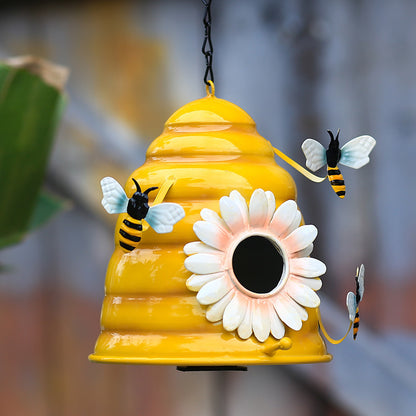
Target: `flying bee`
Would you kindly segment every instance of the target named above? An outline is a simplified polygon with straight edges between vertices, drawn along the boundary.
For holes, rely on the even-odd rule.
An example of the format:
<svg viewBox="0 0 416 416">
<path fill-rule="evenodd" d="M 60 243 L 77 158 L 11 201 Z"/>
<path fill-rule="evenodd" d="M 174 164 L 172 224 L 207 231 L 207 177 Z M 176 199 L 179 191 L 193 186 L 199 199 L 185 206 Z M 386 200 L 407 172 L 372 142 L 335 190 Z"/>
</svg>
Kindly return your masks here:
<svg viewBox="0 0 416 416">
<path fill-rule="evenodd" d="M 153 186 L 142 192 L 138 183 L 133 177 L 132 179 L 136 186 L 137 190 L 130 199 L 127 196 L 120 184 L 113 177 L 106 177 L 101 180 L 101 184 L 103 195 L 102 204 L 106 211 L 111 214 L 127 212 L 127 216 L 123 221 L 119 231 L 119 243 L 123 250 L 127 252 L 134 250 L 138 245 L 141 239 L 143 230 L 142 221 L 144 220 L 158 233 L 168 233 L 172 231 L 175 224 L 185 216 L 183 208 L 179 205 L 175 203 L 161 203 L 151 207 L 148 204 L 148 193 L 159 188 Z"/>
<path fill-rule="evenodd" d="M 327 150 L 318 142 L 310 138 L 305 140 L 301 146 L 306 158 L 306 165 L 310 170 L 315 171 L 327 164 L 327 168 L 328 178 L 333 189 L 340 198 L 344 198 L 345 194 L 345 186 L 344 179 L 338 167 L 338 163 L 356 169 L 361 168 L 369 162 L 369 155 L 376 143 L 375 139 L 371 136 L 365 135 L 354 138 L 340 148 L 339 145 L 339 129 L 335 138 L 332 132 L 328 130 L 331 140 Z"/>
<path fill-rule="evenodd" d="M 359 325 L 360 320 L 359 313 L 359 304 L 363 298 L 364 290 L 364 279 L 365 269 L 363 263 L 357 270 L 355 278 L 356 286 L 356 293 L 348 292 L 346 302 L 349 314 L 349 318 L 352 323 L 353 321 L 353 339 L 355 340 L 357 336 Z"/>
</svg>

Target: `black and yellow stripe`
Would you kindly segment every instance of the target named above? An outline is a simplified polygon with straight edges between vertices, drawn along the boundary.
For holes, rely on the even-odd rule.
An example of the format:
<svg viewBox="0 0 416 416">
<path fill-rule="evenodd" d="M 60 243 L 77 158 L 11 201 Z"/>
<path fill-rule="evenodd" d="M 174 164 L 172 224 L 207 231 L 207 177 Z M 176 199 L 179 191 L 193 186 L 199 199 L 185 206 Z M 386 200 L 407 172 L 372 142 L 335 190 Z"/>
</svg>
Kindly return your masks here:
<svg viewBox="0 0 416 416">
<path fill-rule="evenodd" d="M 340 198 L 344 198 L 345 194 L 345 186 L 343 177 L 340 171 L 337 166 L 333 167 L 328 166 L 327 168 L 328 178 L 332 187 L 335 192 Z"/>
<path fill-rule="evenodd" d="M 353 324 L 353 337 L 354 341 L 356 339 L 359 327 L 360 319 L 359 312 L 359 308 L 357 307 L 355 316 Z"/>
<path fill-rule="evenodd" d="M 141 240 L 142 230 L 142 220 L 137 220 L 127 215 L 127 218 L 123 220 L 123 222 L 119 230 L 119 243 L 123 250 L 127 252 L 131 251 L 136 248 Z"/>
</svg>

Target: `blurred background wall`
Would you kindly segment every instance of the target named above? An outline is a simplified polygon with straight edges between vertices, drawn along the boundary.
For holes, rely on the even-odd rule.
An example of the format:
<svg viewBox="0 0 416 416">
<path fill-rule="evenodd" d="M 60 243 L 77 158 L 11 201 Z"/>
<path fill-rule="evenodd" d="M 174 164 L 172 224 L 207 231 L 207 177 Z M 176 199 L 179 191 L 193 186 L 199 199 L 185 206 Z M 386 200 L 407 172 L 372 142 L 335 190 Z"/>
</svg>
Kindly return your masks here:
<svg viewBox="0 0 416 416">
<path fill-rule="evenodd" d="M 113 250 L 113 219 L 101 208 L 99 180 L 109 174 L 123 184 L 131 171 L 143 163 L 148 144 L 162 132 L 163 123 L 177 108 L 204 95 L 204 59 L 200 51 L 203 38 L 203 5 L 199 0 L 69 1 L 55 2 L 2 1 L 0 5 L 0 58 L 31 53 L 71 68 L 67 106 L 46 179 L 47 187 L 71 201 L 72 207 L 20 245 L 0 252 L 0 263 L 5 267 L 0 276 L 0 414 L 13 416 L 174 415 L 230 416 L 239 415 L 412 415 L 416 406 L 416 316 L 414 302 L 416 294 L 416 222 L 414 217 L 413 166 L 416 149 L 416 25 L 416 2 L 409 0 L 315 0 L 244 0 L 212 1 L 216 96 L 232 101 L 247 111 L 256 120 L 259 132 L 285 153 L 304 165 L 300 144 L 309 136 L 327 144 L 326 129 L 341 129 L 341 143 L 362 134 L 370 134 L 378 140 L 369 165 L 359 170 L 343 169 L 348 195 L 341 202 L 327 184 L 314 185 L 280 160 L 276 161 L 293 175 L 298 187 L 298 201 L 307 223 L 317 224 L 319 231 L 315 255 L 329 266 L 323 285 L 322 316 L 334 336 L 341 334 L 348 323 L 344 303 L 346 290 L 354 290 L 353 275 L 358 264 L 366 264 L 366 294 L 361 309 L 362 325 L 357 342 L 347 341 L 339 346 L 328 346 L 335 359 L 330 364 L 248 368 L 248 373 L 178 373 L 175 368 L 92 364 L 87 360 L 99 331 L 99 319 L 107 263 Z"/>
</svg>

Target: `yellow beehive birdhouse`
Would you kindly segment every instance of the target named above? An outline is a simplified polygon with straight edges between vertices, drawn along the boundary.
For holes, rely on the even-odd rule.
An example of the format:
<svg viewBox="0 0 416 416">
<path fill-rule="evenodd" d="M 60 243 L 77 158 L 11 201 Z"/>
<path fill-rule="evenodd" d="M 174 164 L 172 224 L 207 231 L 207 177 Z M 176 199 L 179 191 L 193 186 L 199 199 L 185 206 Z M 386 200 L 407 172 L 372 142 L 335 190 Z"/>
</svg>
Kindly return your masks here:
<svg viewBox="0 0 416 416">
<path fill-rule="evenodd" d="M 116 246 L 108 267 L 101 318 L 101 331 L 93 353 L 90 357 L 91 361 L 146 364 L 167 364 L 183 366 L 224 366 L 322 362 L 331 360 L 318 330 L 318 314 L 319 298 L 315 292 L 322 286 L 319 276 L 325 273 L 325 265 L 310 256 L 317 229 L 311 225 L 304 225 L 297 207 L 295 183 L 289 174 L 275 163 L 272 145 L 258 134 L 253 118 L 236 105 L 210 95 L 183 106 L 168 119 L 163 132 L 149 147 L 144 165 L 137 169 L 127 181 L 125 192 L 128 199 L 138 191 L 133 179 L 144 189 L 163 186 L 170 177 L 173 183 L 163 202 L 179 204 L 186 215 L 174 224 L 171 232 L 159 234 L 150 227 L 141 233 L 141 240 L 133 250 L 122 249 L 120 231 L 128 214 L 123 212 L 118 219 L 115 235 Z M 154 206 L 153 191 L 149 196 L 149 207 Z"/>
</svg>

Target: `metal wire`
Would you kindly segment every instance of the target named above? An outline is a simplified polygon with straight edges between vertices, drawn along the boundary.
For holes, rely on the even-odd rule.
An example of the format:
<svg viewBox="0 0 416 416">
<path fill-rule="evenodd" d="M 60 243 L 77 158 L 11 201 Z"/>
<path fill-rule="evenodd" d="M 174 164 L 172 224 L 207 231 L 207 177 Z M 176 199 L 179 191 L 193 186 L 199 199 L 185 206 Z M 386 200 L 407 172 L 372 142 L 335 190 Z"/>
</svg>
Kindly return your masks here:
<svg viewBox="0 0 416 416">
<path fill-rule="evenodd" d="M 205 7 L 205 13 L 203 21 L 205 29 L 205 33 L 202 48 L 202 53 L 204 54 L 206 63 L 206 68 L 204 76 L 204 84 L 209 85 L 208 81 L 210 80 L 214 83 L 214 78 L 212 66 L 213 48 L 211 37 L 211 0 L 201 0 Z"/>
</svg>

